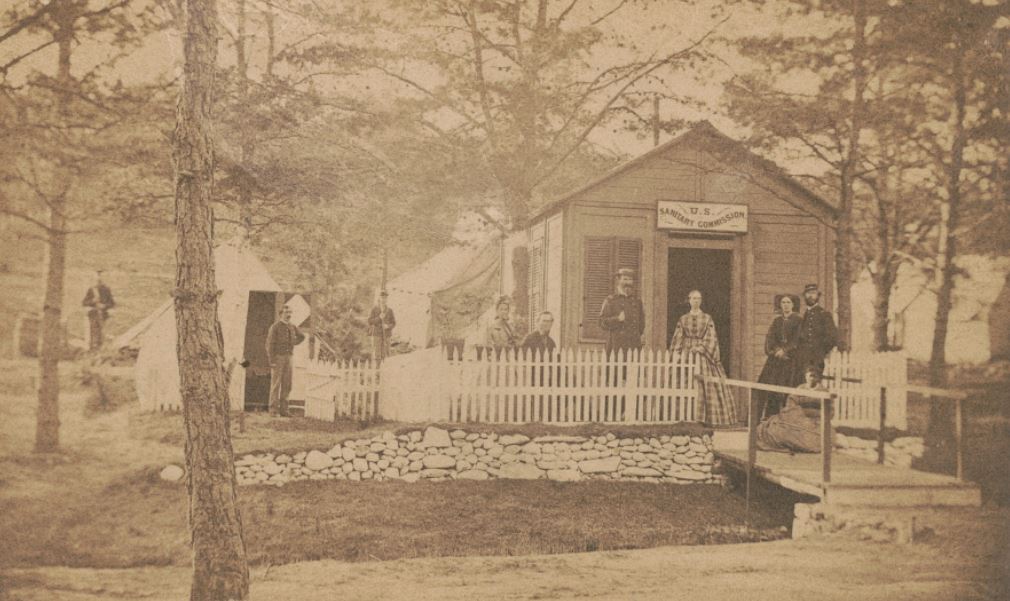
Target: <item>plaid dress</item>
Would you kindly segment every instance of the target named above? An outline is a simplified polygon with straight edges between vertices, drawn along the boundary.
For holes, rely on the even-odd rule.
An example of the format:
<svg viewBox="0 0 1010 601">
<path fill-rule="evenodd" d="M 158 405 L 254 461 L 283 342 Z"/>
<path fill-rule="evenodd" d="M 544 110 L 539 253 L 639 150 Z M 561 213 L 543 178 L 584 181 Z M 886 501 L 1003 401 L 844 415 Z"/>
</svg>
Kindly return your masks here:
<svg viewBox="0 0 1010 601">
<path fill-rule="evenodd" d="M 714 323 L 711 317 L 705 313 L 693 314 L 689 312 L 681 317 L 676 327 L 671 344 L 671 349 L 675 352 L 692 352 L 700 355 L 699 370 L 702 375 L 725 378 L 726 374 L 721 364 L 720 352 Z M 700 390 L 699 421 L 711 425 L 735 425 L 739 423 L 735 401 L 731 391 L 725 384 L 706 381 Z"/>
</svg>

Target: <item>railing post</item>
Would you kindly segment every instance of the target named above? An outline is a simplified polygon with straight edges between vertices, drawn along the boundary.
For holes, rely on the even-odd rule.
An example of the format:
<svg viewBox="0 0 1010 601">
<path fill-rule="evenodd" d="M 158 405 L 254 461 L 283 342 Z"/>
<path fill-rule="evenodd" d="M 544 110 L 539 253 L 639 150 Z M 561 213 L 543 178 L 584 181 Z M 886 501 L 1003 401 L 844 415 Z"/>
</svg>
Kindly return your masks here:
<svg viewBox="0 0 1010 601">
<path fill-rule="evenodd" d="M 884 431 L 886 423 L 887 409 L 887 389 L 886 385 L 882 385 L 880 389 L 879 424 L 877 446 L 877 464 L 884 464 L 885 460 L 885 440 Z"/>
<path fill-rule="evenodd" d="M 959 397 L 955 399 L 955 433 L 956 455 L 956 480 L 963 481 L 963 430 L 962 399 Z"/>
<path fill-rule="evenodd" d="M 826 487 L 830 483 L 831 475 L 831 464 L 833 445 L 833 433 L 832 418 L 834 401 L 836 400 L 836 394 L 832 393 L 830 397 L 822 400 L 822 411 L 821 420 L 822 430 L 821 434 L 822 440 L 822 454 L 823 460 L 822 483 L 824 488 L 825 498 L 827 492 Z"/>
<path fill-rule="evenodd" d="M 746 516 L 749 520 L 749 514 L 751 491 L 752 473 L 756 464 L 757 456 L 757 434 L 756 429 L 759 419 L 759 410 L 754 398 L 752 389 L 748 389 L 748 460 L 746 476 L 746 504 L 745 506 Z"/>
</svg>

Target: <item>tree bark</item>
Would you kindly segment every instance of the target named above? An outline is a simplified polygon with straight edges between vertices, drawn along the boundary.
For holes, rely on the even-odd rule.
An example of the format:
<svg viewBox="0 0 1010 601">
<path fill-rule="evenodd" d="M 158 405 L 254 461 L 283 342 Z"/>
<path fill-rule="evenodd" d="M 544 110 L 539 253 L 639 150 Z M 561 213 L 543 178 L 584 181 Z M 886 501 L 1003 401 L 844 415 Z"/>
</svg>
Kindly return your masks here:
<svg viewBox="0 0 1010 601">
<path fill-rule="evenodd" d="M 214 158 L 210 115 L 217 57 L 217 16 L 215 0 L 186 0 L 184 43 L 184 75 L 173 142 L 177 236 L 175 310 L 178 337 L 177 348 L 186 437 L 187 482 L 194 571 L 190 595 L 191 601 L 243 600 L 248 598 L 249 573 L 237 500 L 235 474 L 229 428 L 229 404 L 224 366 L 222 333 L 217 316 L 217 293 L 213 253 L 213 222 L 212 207 Z"/>
<path fill-rule="evenodd" d="M 854 94 L 850 117 L 848 156 L 841 168 L 839 219 L 837 225 L 836 260 L 836 279 L 838 326 L 838 349 L 842 351 L 849 350 L 851 346 L 851 324 L 852 320 L 851 291 L 853 280 L 853 201 L 856 172 L 860 167 L 860 138 L 863 125 L 864 95 L 866 84 L 866 74 L 865 67 L 867 18 L 865 0 L 852 0 L 854 35 L 852 56 L 853 62 L 853 82 Z"/>
<path fill-rule="evenodd" d="M 41 324 L 41 341 L 39 355 L 39 380 L 36 425 L 35 452 L 56 452 L 59 448 L 59 364 L 64 344 L 62 329 L 62 309 L 66 254 L 66 197 L 64 191 L 48 199 L 49 209 L 49 221 L 47 235 L 46 281 Z M 70 93 L 72 86 L 71 61 L 75 22 L 77 18 L 75 6 L 63 2 L 52 11 L 52 18 L 55 24 L 53 35 L 57 44 L 57 76 L 61 89 L 58 94 L 58 109 L 61 119 L 66 120 L 69 115 Z"/>
<path fill-rule="evenodd" d="M 960 40 L 955 40 L 951 69 L 953 94 L 952 135 L 949 164 L 947 169 L 946 198 L 940 208 L 940 227 L 937 260 L 937 277 L 939 281 L 933 338 L 929 366 L 929 381 L 931 386 L 942 388 L 947 385 L 945 353 L 956 271 L 954 262 L 957 252 L 956 236 L 960 220 L 961 184 L 966 136 L 965 126 L 967 99 L 967 85 L 964 74 L 964 51 Z M 935 399 L 931 402 L 926 437 L 926 447 L 939 458 L 950 460 L 950 448 L 953 442 L 953 406 L 949 401 Z"/>
<path fill-rule="evenodd" d="M 65 271 L 66 241 L 64 208 L 65 202 L 62 196 L 51 201 L 49 227 L 47 242 L 46 281 L 41 328 L 41 341 L 39 357 L 39 379 L 35 447 L 35 451 L 41 453 L 56 452 L 59 448 L 59 391 L 59 364 L 64 344 L 62 321 L 62 303 Z"/>
</svg>

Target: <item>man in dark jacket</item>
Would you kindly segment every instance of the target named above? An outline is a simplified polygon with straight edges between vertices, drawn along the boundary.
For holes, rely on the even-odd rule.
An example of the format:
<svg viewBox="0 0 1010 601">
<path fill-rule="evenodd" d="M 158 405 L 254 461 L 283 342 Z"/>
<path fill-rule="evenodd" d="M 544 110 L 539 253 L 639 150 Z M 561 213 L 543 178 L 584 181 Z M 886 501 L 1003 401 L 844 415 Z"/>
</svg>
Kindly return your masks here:
<svg viewBox="0 0 1010 601">
<path fill-rule="evenodd" d="M 805 381 L 804 372 L 811 367 L 815 368 L 819 377 L 823 376 L 826 355 L 837 345 L 837 329 L 832 314 L 820 306 L 821 292 L 816 284 L 808 284 L 804 290 L 804 297 L 807 307 L 802 318 L 798 340 L 796 372 L 793 384 L 798 385 Z"/>
<path fill-rule="evenodd" d="M 608 355 L 641 348 L 645 324 L 644 308 L 641 299 L 632 295 L 634 280 L 634 271 L 626 268 L 618 269 L 617 276 L 616 293 L 607 297 L 602 306 L 600 316 L 601 327 L 608 332 L 606 351 Z"/>
<path fill-rule="evenodd" d="M 269 410 L 271 415 L 288 416 L 287 400 L 291 389 L 292 375 L 292 356 L 294 346 L 301 343 L 305 337 L 291 321 L 292 310 L 285 305 L 281 311 L 279 320 L 272 324 L 268 332 L 266 343 L 267 356 L 271 369 L 271 382 L 269 402 Z"/>
<path fill-rule="evenodd" d="M 556 347 L 555 341 L 549 335 L 554 319 L 552 313 L 545 311 L 540 314 L 537 322 L 536 329 L 525 337 L 521 344 L 521 348 L 527 353 L 539 358 L 546 358 L 550 357 L 554 354 Z"/>
<path fill-rule="evenodd" d="M 102 270 L 97 270 L 96 275 L 95 285 L 88 289 L 82 305 L 90 309 L 87 311 L 90 329 L 89 350 L 97 350 L 103 345 L 103 329 L 104 323 L 108 318 L 108 310 L 115 306 L 111 291 L 102 280 Z"/>
<path fill-rule="evenodd" d="M 368 321 L 368 334 L 371 338 L 373 361 L 380 362 L 388 356 L 393 329 L 396 324 L 395 317 L 392 310 L 387 305 L 388 293 L 384 290 L 379 294 L 378 305 L 372 308 Z"/>
</svg>

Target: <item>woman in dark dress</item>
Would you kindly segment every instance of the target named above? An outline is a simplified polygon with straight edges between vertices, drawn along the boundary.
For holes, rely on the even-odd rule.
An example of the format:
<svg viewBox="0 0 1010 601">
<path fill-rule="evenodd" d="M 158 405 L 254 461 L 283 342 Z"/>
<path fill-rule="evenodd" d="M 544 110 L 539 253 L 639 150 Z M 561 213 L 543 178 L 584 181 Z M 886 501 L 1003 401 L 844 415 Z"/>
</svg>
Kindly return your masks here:
<svg viewBox="0 0 1010 601">
<path fill-rule="evenodd" d="M 772 323 L 766 336 L 765 344 L 766 362 L 758 379 L 758 383 L 786 386 L 793 386 L 796 370 L 796 350 L 800 331 L 801 319 L 795 311 L 799 298 L 787 294 L 778 296 L 777 301 L 779 314 Z M 787 395 L 780 393 L 757 391 L 763 407 L 763 417 L 774 415 L 780 411 Z"/>
</svg>

